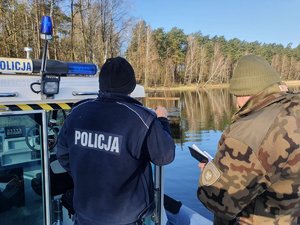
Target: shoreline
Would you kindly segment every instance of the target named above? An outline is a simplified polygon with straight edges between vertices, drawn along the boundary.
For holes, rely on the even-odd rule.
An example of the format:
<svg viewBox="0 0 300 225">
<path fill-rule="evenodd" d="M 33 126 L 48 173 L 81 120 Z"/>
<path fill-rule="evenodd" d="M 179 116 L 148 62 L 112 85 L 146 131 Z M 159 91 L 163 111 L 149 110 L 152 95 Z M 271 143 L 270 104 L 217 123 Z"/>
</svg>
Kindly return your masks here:
<svg viewBox="0 0 300 225">
<path fill-rule="evenodd" d="M 208 84 L 204 86 L 203 88 L 204 84 L 197 84 L 185 85 L 169 87 L 157 86 L 159 87 L 145 87 L 145 91 L 149 92 L 156 91 L 193 91 L 201 89 L 203 90 L 208 89 L 217 89 L 228 88 L 230 84 L 226 83 L 222 83 L 224 84 Z M 288 85 L 286 86 L 300 86 L 300 80 L 293 80 L 289 81 L 282 81 Z"/>
</svg>

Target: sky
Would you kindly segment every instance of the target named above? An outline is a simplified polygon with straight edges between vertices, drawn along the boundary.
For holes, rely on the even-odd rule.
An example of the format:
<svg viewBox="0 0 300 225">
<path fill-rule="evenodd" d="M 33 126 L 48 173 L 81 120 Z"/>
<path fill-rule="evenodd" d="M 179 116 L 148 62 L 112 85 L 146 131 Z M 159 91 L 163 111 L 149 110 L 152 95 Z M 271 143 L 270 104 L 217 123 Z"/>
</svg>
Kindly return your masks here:
<svg viewBox="0 0 300 225">
<path fill-rule="evenodd" d="M 224 36 L 226 40 L 237 38 L 249 42 L 257 41 L 261 43 L 272 43 L 281 44 L 286 47 L 290 43 L 292 43 L 292 48 L 297 47 L 300 43 L 300 0 L 132 0 L 131 14 L 137 19 L 143 19 L 153 29 L 163 27 L 166 33 L 174 27 L 182 29 L 186 35 L 200 31 L 203 35 L 216 36 Z"/>
</svg>

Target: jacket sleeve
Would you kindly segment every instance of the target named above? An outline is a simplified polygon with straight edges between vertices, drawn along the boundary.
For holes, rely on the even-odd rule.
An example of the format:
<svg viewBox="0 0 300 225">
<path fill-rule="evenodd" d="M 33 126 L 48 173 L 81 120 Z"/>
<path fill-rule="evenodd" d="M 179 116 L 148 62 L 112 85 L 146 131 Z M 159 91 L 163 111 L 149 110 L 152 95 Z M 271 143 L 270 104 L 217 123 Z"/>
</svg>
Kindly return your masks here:
<svg viewBox="0 0 300 225">
<path fill-rule="evenodd" d="M 144 146 L 145 144 L 148 151 L 148 154 L 151 161 L 153 163 L 157 165 L 165 165 L 170 163 L 174 160 L 175 154 L 175 145 L 174 141 L 171 136 L 170 132 L 169 123 L 167 119 L 165 118 L 159 118 L 154 120 L 150 127 L 145 139 Z"/>
<path fill-rule="evenodd" d="M 70 172 L 69 154 L 69 150 L 67 140 L 67 129 L 68 117 L 64 122 L 64 123 L 59 133 L 57 147 L 57 151 L 56 153 L 57 159 L 63 168 L 68 172 Z"/>
<path fill-rule="evenodd" d="M 219 146 L 218 151 L 213 161 L 207 164 L 200 177 L 199 182 L 199 186 L 197 194 L 200 201 L 217 216 L 229 220 L 234 219 L 246 206 L 250 204 L 252 200 L 265 191 L 268 186 L 270 186 L 270 178 L 251 148 L 243 143 L 233 138 L 224 138 L 222 135 L 223 141 L 219 141 Z"/>
</svg>

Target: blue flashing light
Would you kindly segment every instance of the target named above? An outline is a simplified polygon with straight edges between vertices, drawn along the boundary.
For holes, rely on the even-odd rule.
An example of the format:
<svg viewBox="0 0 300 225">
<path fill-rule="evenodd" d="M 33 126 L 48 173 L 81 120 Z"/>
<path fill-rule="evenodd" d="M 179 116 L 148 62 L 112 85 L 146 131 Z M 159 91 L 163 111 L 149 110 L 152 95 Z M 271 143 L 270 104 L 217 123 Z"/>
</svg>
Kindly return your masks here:
<svg viewBox="0 0 300 225">
<path fill-rule="evenodd" d="M 52 21 L 50 16 L 43 16 L 42 19 L 40 30 L 41 34 L 48 35 L 52 36 Z"/>
<path fill-rule="evenodd" d="M 85 63 L 79 63 L 69 62 L 67 63 L 68 67 L 68 74 L 79 75 L 96 75 L 98 71 L 98 69 L 97 65 L 93 64 Z"/>
</svg>

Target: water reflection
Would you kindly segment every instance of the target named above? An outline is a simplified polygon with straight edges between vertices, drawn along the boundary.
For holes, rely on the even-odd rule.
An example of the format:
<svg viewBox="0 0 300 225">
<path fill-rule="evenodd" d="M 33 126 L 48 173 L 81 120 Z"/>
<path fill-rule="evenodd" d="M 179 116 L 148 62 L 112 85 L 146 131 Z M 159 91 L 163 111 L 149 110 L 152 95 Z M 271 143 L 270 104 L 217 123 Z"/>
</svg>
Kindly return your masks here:
<svg viewBox="0 0 300 225">
<path fill-rule="evenodd" d="M 217 90 L 203 90 L 195 92 L 182 92 L 182 119 L 185 119 L 187 124 L 184 126 L 185 130 L 212 130 L 223 130 L 225 126 L 230 120 L 233 110 L 233 99 L 229 93 L 227 89 L 219 89 Z"/>
<path fill-rule="evenodd" d="M 167 92 L 151 93 L 147 95 L 150 97 L 145 100 L 145 103 L 147 107 L 153 108 L 157 105 L 162 105 L 169 109 L 173 110 L 177 107 L 180 111 L 180 120 L 177 122 L 180 123 L 181 131 L 184 134 L 187 131 L 212 130 L 223 130 L 230 121 L 232 115 L 236 110 L 234 106 L 235 102 L 233 96 L 229 94 L 228 89 L 214 89 L 212 90 L 184 91 L 185 92 Z M 190 138 L 183 134 L 183 139 L 181 141 L 185 142 L 185 138 Z"/>
</svg>

